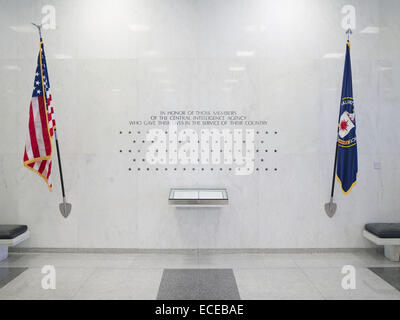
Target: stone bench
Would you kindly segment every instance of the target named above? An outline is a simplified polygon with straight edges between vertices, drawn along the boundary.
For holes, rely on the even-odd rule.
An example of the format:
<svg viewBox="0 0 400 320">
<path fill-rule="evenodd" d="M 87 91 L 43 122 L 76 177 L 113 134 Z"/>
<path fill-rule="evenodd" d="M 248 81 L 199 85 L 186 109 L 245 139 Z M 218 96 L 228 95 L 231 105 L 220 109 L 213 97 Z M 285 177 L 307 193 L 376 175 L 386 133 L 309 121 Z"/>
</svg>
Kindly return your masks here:
<svg viewBox="0 0 400 320">
<path fill-rule="evenodd" d="M 26 225 L 0 225 L 0 261 L 7 259 L 8 255 L 8 247 L 16 245 L 29 238 L 29 231 Z"/>
<path fill-rule="evenodd" d="M 400 223 L 372 223 L 370 224 L 366 224 L 363 233 L 364 237 L 377 245 L 381 245 L 384 246 L 384 253 L 385 257 L 392 261 L 400 261 Z"/>
</svg>

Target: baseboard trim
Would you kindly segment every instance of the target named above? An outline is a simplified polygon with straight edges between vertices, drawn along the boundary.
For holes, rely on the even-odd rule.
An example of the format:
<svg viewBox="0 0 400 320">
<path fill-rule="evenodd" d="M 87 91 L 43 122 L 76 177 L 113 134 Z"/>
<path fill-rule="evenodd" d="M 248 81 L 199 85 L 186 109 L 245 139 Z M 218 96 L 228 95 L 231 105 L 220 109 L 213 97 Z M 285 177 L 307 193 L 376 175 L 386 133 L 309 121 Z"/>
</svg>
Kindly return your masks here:
<svg viewBox="0 0 400 320">
<path fill-rule="evenodd" d="M 173 249 L 139 248 L 51 248 L 19 247 L 10 247 L 8 252 L 15 253 L 97 253 L 120 254 L 149 254 L 153 253 L 162 254 L 232 254 L 239 253 L 258 254 L 289 253 L 287 254 L 296 253 L 340 253 L 360 251 L 375 251 L 377 248 L 372 247 L 368 248 L 201 248 Z"/>
</svg>

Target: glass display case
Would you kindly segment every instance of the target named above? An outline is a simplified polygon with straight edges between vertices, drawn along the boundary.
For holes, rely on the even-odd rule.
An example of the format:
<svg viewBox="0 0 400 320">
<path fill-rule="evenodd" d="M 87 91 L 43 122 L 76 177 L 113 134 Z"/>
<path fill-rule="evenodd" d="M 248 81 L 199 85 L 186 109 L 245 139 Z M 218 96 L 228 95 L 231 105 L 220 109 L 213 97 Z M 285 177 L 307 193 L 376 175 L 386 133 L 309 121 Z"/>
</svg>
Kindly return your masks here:
<svg viewBox="0 0 400 320">
<path fill-rule="evenodd" d="M 222 188 L 203 188 L 199 189 L 189 188 L 171 188 L 169 196 L 169 204 L 175 206 L 213 206 L 211 207 L 220 206 L 224 206 L 229 204 L 228 194 L 226 189 Z"/>
</svg>

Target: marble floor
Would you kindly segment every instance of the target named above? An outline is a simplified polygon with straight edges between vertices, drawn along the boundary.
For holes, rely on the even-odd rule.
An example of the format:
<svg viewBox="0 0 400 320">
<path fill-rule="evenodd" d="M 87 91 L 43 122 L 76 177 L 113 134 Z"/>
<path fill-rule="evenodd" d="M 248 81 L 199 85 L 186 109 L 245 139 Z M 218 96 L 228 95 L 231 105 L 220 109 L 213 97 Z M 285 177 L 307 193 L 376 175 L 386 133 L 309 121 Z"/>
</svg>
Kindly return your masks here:
<svg viewBox="0 0 400 320">
<path fill-rule="evenodd" d="M 353 251 L 355 252 L 253 254 L 247 253 L 200 253 L 188 254 L 166 253 L 122 254 L 112 253 L 10 253 L 7 260 L 0 262 L 0 299 L 147 299 L 202 298 L 208 297 L 218 299 L 230 298 L 237 299 L 400 299 L 400 292 L 396 283 L 389 284 L 390 281 L 399 281 L 400 264 L 386 260 L 382 255 L 372 251 Z M 345 275 L 341 270 L 346 264 L 355 268 L 355 288 L 345 290 L 342 285 Z M 44 273 L 42 267 L 54 265 L 56 289 L 43 289 Z"/>
</svg>

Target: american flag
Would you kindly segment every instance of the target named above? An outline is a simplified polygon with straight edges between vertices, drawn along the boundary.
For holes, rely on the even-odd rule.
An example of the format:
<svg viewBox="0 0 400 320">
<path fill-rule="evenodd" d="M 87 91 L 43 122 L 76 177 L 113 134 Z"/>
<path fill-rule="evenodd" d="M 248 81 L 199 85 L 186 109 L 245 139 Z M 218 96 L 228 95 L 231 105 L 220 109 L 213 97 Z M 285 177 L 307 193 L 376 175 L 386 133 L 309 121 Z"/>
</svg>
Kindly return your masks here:
<svg viewBox="0 0 400 320">
<path fill-rule="evenodd" d="M 35 75 L 33 91 L 29 109 L 29 115 L 28 134 L 25 147 L 24 158 L 24 166 L 36 173 L 44 179 L 48 186 L 50 191 L 52 190 L 51 176 L 52 162 L 52 139 L 54 134 L 55 126 L 54 109 L 52 106 L 52 96 L 50 90 L 50 86 L 43 42 L 40 38 L 40 49 L 37 61 L 37 66 Z"/>
</svg>

